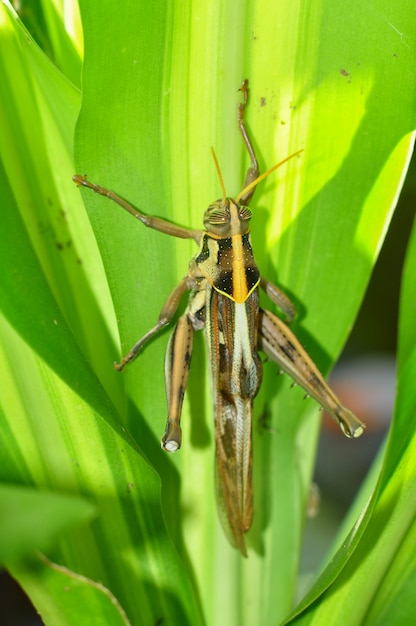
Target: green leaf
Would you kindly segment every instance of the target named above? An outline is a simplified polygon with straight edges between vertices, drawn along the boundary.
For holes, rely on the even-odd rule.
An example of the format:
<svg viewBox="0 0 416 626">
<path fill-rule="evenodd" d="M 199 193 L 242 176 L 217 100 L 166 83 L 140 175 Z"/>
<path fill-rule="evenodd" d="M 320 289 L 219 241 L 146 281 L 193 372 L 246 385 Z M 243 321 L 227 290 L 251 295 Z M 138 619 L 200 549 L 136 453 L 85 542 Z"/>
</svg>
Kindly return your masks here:
<svg viewBox="0 0 416 626">
<path fill-rule="evenodd" d="M 109 589 L 133 623 L 154 623 L 166 614 L 175 622 L 198 623 L 200 617 L 193 591 L 165 529 L 160 504 L 160 480 L 122 424 L 119 414 L 84 356 L 89 353 L 115 402 L 121 404 L 121 379 L 112 371 L 110 354 L 115 352 L 109 330 L 113 321 L 101 319 L 100 305 L 109 301 L 88 222 L 82 212 L 78 193 L 72 182 L 70 137 L 73 133 L 78 93 L 41 54 L 8 7 L 1 3 L 0 8 L 5 37 L 1 38 L 1 122 L 4 135 L 0 184 L 2 199 L 2 231 L 13 244 L 1 246 L 0 316 L 2 379 L 0 428 L 2 445 L 1 480 L 61 494 L 85 495 L 97 509 L 97 520 L 81 529 L 70 529 L 50 556 L 69 570 Z M 57 624 L 59 608 L 64 585 L 47 584 L 52 597 L 39 593 L 39 579 L 24 565 L 12 571 L 35 602 L 46 623 Z M 74 604 L 71 623 L 79 623 L 79 611 Z"/>
<path fill-rule="evenodd" d="M 209 148 L 215 146 L 229 196 L 239 193 L 248 163 L 235 121 L 242 79 L 250 80 L 250 101 L 246 116 L 263 171 L 300 147 L 305 151 L 260 185 L 253 202 L 253 247 L 262 273 L 287 291 L 300 312 L 293 328 L 325 374 L 336 359 L 352 325 L 394 208 L 413 142 L 410 132 L 415 128 L 415 32 L 410 1 L 381 0 L 375 8 L 355 0 L 347 5 L 328 2 L 198 2 L 141 2 L 80 1 L 85 40 L 82 102 L 75 140 L 76 170 L 71 167 L 71 140 L 80 99 L 77 89 L 40 53 L 5 3 L 1 5 L 0 93 L 2 227 L 14 245 L 1 247 L 0 325 L 3 364 L 1 437 L 6 451 L 0 479 L 62 493 L 84 495 L 97 507 L 97 519 L 86 529 L 72 529 L 49 558 L 74 574 L 102 584 L 118 601 L 131 623 L 179 623 L 276 624 L 288 617 L 295 595 L 305 508 L 319 427 L 316 408 L 283 378 L 276 382 L 274 365 L 266 364 L 262 390 L 255 402 L 254 447 L 255 521 L 248 537 L 249 559 L 245 560 L 226 543 L 214 509 L 212 414 L 202 339 L 197 336 L 183 419 L 184 442 L 180 452 L 168 456 L 158 449 L 166 415 L 162 364 L 167 335 L 161 334 L 120 377 L 110 365 L 155 323 L 164 300 L 186 271 L 193 245 L 148 231 L 103 198 L 83 192 L 94 236 L 70 177 L 76 172 L 119 193 L 142 210 L 186 226 L 201 227 L 203 210 L 221 194 Z M 377 509 L 386 476 L 396 476 L 392 464 L 383 472 L 374 500 L 300 609 L 308 620 L 316 608 L 330 606 L 331 592 L 345 589 L 345 603 L 351 606 L 362 578 L 354 578 L 365 560 L 367 527 L 381 528 L 385 509 Z M 15 573 L 48 623 L 58 623 L 61 589 L 26 565 Z M 400 598 L 409 569 L 404 558 L 394 569 L 396 598 Z M 397 461 L 401 431 L 393 430 L 389 446 Z M 401 533 L 409 512 L 399 506 L 395 529 Z M 257 419 L 270 414 L 270 430 L 262 429 Z M 68 623 L 79 623 L 79 614 L 69 606 Z M 371 590 L 354 612 L 364 611 Z"/>
<path fill-rule="evenodd" d="M 389 24 L 401 23 L 406 10 L 388 6 L 389 21 L 357 2 L 347 7 L 304 3 L 275 7 L 258 2 L 248 4 L 245 13 L 229 5 L 187 5 L 156 3 L 139 11 L 127 4 L 121 21 L 109 5 L 102 6 L 98 16 L 91 2 L 81 6 L 88 54 L 84 68 L 84 98 L 78 129 L 78 171 L 125 196 L 142 211 L 164 216 L 180 224 L 197 227 L 206 206 L 220 193 L 208 147 L 214 144 L 229 194 L 237 193 L 248 161 L 233 121 L 239 99 L 237 89 L 246 76 L 250 79 L 251 99 L 247 117 L 264 169 L 302 146 L 303 155 L 264 182 L 254 201 L 253 238 L 257 258 L 264 275 L 285 287 L 301 311 L 295 330 L 325 372 L 342 347 L 359 305 L 395 203 L 412 141 L 407 135 L 414 126 L 414 73 L 409 34 L 405 42 Z M 274 623 L 287 613 L 293 600 L 303 525 L 303 512 L 310 478 L 318 424 L 308 414 L 300 393 L 289 391 L 286 381 L 276 386 L 273 367 L 266 367 L 263 391 L 256 402 L 256 416 L 270 410 L 275 435 L 255 429 L 255 523 L 247 541 L 252 548 L 247 564 L 228 551 L 213 516 L 212 447 L 208 393 L 200 394 L 200 380 L 207 374 L 196 344 L 187 405 L 183 418 L 184 445 L 174 459 L 182 477 L 181 498 L 187 558 L 191 555 L 209 624 L 224 618 L 222 598 L 227 598 L 227 623 Z M 162 240 L 162 235 L 131 226 L 131 219 L 102 199 L 84 193 L 104 261 L 120 325 L 123 353 L 154 323 L 165 297 L 185 272 L 190 245 Z M 124 376 L 131 400 L 148 419 L 156 438 L 161 436 L 166 408 L 162 390 L 161 347 L 167 340 L 162 338 L 147 349 Z M 176 490 L 156 454 L 149 452 L 164 481 L 166 518 L 175 526 Z M 128 422 L 134 434 L 136 417 L 133 409 Z M 347 550 L 342 554 L 342 564 L 350 556 Z M 350 37 L 341 37 L 341 24 Z"/>
<path fill-rule="evenodd" d="M 416 277 L 416 228 L 413 228 L 404 274 L 401 303 L 398 372 L 398 388 L 396 408 L 378 484 L 371 500 L 363 510 L 362 517 L 334 558 L 291 619 L 284 623 L 303 624 L 322 624 L 335 625 L 340 623 L 378 625 L 407 623 L 414 613 L 415 603 L 412 587 L 415 576 L 416 490 L 415 466 L 416 444 L 416 393 L 414 383 L 416 372 L 416 353 L 414 341 L 409 351 L 409 330 L 413 325 L 415 309 L 414 288 Z M 346 562 L 345 556 L 348 551 L 350 559 Z"/>
<path fill-rule="evenodd" d="M 56 626 L 67 626 L 78 623 L 87 623 L 93 626 L 99 626 L 103 624 L 107 626 L 127 626 L 131 624 L 126 614 L 115 596 L 101 583 L 97 583 L 41 556 L 36 559 L 28 559 L 12 566 L 11 571 L 24 587 L 31 589 L 31 598 L 35 605 L 42 607 L 42 618 L 46 624 L 50 623 Z"/>
<path fill-rule="evenodd" d="M 0 563 L 11 562 L 31 551 L 45 549 L 58 534 L 63 532 L 73 525 L 93 517 L 94 508 L 86 500 L 75 497 L 38 491 L 30 488 L 18 487 L 11 485 L 0 485 Z"/>
</svg>

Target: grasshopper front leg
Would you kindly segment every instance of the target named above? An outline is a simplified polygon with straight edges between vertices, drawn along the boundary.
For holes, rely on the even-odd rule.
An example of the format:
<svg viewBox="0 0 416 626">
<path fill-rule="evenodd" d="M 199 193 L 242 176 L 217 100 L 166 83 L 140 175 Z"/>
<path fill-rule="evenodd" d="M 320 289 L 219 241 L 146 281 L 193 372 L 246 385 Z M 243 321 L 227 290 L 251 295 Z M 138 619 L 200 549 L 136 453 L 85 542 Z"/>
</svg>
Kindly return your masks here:
<svg viewBox="0 0 416 626">
<path fill-rule="evenodd" d="M 90 182 L 85 175 L 77 175 L 73 175 L 73 181 L 79 186 L 85 187 L 93 191 L 98 194 L 108 198 L 120 206 L 132 215 L 147 227 L 151 228 L 158 231 L 178 238 L 189 239 L 194 239 L 199 246 L 202 235 L 202 231 L 193 229 L 184 228 L 171 223 L 161 218 L 146 215 L 141 213 L 119 195 L 112 191 L 99 185 Z"/>
<path fill-rule="evenodd" d="M 269 358 L 275 362 L 299 384 L 309 395 L 313 397 L 335 418 L 344 434 L 350 438 L 357 438 L 363 433 L 365 426 L 350 410 L 343 406 L 341 402 L 327 384 L 312 360 L 291 331 L 283 321 L 269 311 L 260 309 L 259 314 L 258 339 L 259 347 Z"/>
</svg>

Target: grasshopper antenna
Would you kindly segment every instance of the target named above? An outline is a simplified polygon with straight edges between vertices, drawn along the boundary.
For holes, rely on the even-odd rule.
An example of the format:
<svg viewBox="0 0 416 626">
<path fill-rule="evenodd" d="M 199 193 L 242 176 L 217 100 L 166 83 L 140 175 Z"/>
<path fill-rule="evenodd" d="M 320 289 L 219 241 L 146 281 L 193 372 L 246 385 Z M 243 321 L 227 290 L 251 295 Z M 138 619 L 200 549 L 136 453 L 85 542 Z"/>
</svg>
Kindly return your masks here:
<svg viewBox="0 0 416 626">
<path fill-rule="evenodd" d="M 211 150 L 213 157 L 220 184 L 222 190 L 223 198 L 222 198 L 224 203 L 225 202 L 226 196 L 226 191 L 224 182 L 220 167 L 215 151 L 213 147 L 211 147 Z"/>
</svg>

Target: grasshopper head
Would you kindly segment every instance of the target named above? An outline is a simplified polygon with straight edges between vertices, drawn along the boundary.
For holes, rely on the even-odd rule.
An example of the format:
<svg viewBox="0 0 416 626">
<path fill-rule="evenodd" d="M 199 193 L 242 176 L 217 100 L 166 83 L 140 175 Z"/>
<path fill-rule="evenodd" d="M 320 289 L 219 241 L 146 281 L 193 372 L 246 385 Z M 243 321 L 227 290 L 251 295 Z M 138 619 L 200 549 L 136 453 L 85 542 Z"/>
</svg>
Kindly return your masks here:
<svg viewBox="0 0 416 626">
<path fill-rule="evenodd" d="M 222 237 L 222 238 L 245 234 L 249 231 L 249 225 L 252 215 L 251 210 L 246 206 L 238 204 L 234 199 L 226 198 L 217 200 L 209 206 L 204 215 L 204 226 L 207 232 L 217 237 Z"/>
</svg>

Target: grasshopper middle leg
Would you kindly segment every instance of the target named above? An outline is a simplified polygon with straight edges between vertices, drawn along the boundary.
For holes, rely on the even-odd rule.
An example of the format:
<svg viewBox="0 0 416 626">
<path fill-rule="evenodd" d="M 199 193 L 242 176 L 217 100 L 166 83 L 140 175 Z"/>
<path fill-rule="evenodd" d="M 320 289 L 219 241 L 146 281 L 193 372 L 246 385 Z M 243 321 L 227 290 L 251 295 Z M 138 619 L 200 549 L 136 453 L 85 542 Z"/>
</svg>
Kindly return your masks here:
<svg viewBox="0 0 416 626">
<path fill-rule="evenodd" d="M 160 313 L 157 324 L 144 335 L 130 350 L 121 360 L 120 363 L 116 363 L 114 366 L 119 372 L 130 362 L 135 358 L 145 343 L 149 340 L 171 321 L 177 310 L 180 301 L 184 293 L 189 290 L 194 286 L 194 282 L 192 278 L 187 275 L 175 288 L 171 293 L 165 303 Z"/>
</svg>

